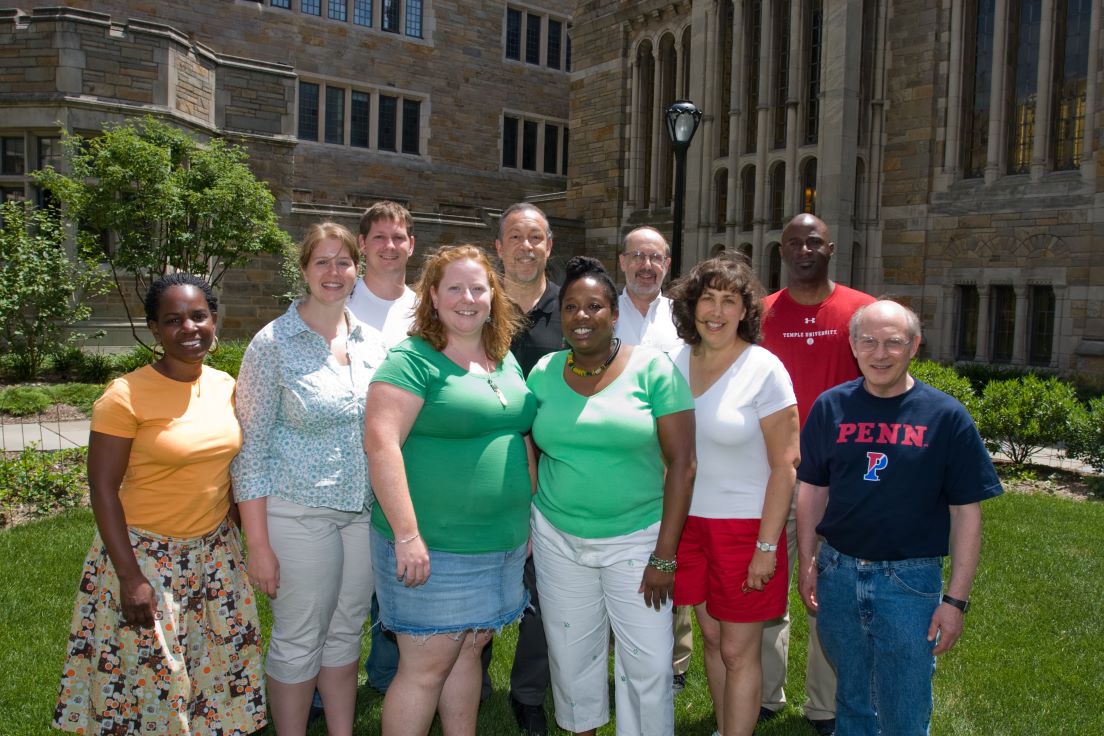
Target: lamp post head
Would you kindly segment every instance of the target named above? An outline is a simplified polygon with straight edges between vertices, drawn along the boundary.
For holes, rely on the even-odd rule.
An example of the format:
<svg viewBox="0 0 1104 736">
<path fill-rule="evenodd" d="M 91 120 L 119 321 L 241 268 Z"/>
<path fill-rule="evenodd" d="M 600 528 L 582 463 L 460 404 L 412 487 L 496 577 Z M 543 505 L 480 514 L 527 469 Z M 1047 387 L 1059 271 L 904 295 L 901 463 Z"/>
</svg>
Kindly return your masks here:
<svg viewBox="0 0 1104 736">
<path fill-rule="evenodd" d="M 677 100 L 665 110 L 668 135 L 673 146 L 677 149 L 686 150 L 696 132 L 703 113 L 694 103 L 688 100 Z"/>
</svg>

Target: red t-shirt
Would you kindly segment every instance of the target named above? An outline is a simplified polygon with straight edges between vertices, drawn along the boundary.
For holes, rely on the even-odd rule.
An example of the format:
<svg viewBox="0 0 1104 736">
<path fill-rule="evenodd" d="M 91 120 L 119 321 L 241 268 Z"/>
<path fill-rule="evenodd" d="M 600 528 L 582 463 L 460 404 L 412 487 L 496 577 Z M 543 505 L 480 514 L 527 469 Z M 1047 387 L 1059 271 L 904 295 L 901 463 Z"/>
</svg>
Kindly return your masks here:
<svg viewBox="0 0 1104 736">
<path fill-rule="evenodd" d="M 761 325 L 762 345 L 778 357 L 789 373 L 794 387 L 802 427 L 814 401 L 824 390 L 859 376 L 859 370 L 849 343 L 849 321 L 856 309 L 875 300 L 872 296 L 837 283 L 832 293 L 819 304 L 806 306 L 793 301 L 785 288 L 768 296 L 763 300 L 763 316 Z"/>
</svg>

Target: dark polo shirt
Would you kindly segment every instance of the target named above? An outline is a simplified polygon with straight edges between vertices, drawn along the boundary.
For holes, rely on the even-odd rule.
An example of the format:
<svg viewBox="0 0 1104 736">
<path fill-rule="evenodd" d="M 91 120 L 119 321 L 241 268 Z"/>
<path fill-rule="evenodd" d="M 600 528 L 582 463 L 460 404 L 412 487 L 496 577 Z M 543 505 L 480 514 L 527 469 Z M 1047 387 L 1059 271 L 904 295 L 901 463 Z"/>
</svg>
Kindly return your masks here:
<svg viewBox="0 0 1104 736">
<path fill-rule="evenodd" d="M 527 316 L 528 327 L 515 335 L 511 345 L 511 351 L 517 360 L 526 376 L 540 358 L 549 353 L 563 349 L 563 341 L 559 305 L 559 286 L 547 280 L 544 293 Z"/>
</svg>

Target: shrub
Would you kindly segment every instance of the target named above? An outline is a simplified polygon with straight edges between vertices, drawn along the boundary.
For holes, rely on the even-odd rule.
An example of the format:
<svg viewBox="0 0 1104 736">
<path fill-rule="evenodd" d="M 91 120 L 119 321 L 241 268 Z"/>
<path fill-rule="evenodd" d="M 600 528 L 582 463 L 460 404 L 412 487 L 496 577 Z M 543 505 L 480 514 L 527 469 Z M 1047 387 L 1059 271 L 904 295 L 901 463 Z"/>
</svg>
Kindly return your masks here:
<svg viewBox="0 0 1104 736">
<path fill-rule="evenodd" d="M 214 368 L 224 371 L 236 378 L 238 374 L 244 353 L 249 343 L 241 340 L 225 341 L 219 340 L 218 351 L 208 354 L 205 362 Z"/>
<path fill-rule="evenodd" d="M 48 391 L 42 387 L 22 386 L 15 386 L 3 390 L 0 394 L 0 413 L 16 416 L 26 416 L 43 411 L 53 403 Z"/>
<path fill-rule="evenodd" d="M 131 372 L 154 362 L 156 356 L 151 350 L 143 345 L 136 345 L 126 352 L 115 354 L 112 358 L 112 367 L 115 375 L 120 375 Z"/>
<path fill-rule="evenodd" d="M 22 379 L 37 376 L 47 356 L 56 352 L 76 336 L 68 332 L 71 327 L 91 314 L 91 309 L 83 300 L 104 292 L 104 282 L 99 270 L 92 261 L 71 258 L 64 246 L 66 236 L 55 212 L 47 209 L 38 209 L 27 203 L 13 201 L 0 204 L 0 347 L 12 353 L 14 373 Z"/>
<path fill-rule="evenodd" d="M 48 452 L 40 451 L 32 444 L 13 458 L 0 457 L 0 507 L 6 510 L 22 507 L 30 511 L 31 515 L 40 516 L 80 505 L 87 491 L 84 469 L 87 452 L 85 448 Z"/>
<path fill-rule="evenodd" d="M 88 353 L 84 358 L 77 372 L 77 378 L 83 383 L 103 383 L 109 380 L 116 371 L 111 357 L 102 353 Z"/>
<path fill-rule="evenodd" d="M 1061 444 L 1069 439 L 1072 420 L 1081 408 L 1072 386 L 1056 378 L 1043 379 L 1033 374 L 1018 379 L 990 382 L 982 393 L 975 419 L 982 437 L 991 451 L 999 450 L 1020 466 L 1041 448 Z"/>
<path fill-rule="evenodd" d="M 934 361 L 922 360 L 912 361 L 909 372 L 914 377 L 946 393 L 961 402 L 971 414 L 976 416 L 978 399 L 977 395 L 969 380 L 959 375 L 954 368 Z"/>
<path fill-rule="evenodd" d="M 103 393 L 105 387 L 101 384 L 77 383 L 65 383 L 46 387 L 47 392 L 54 402 L 67 404 L 86 412 L 90 412 L 93 404 Z"/>
<path fill-rule="evenodd" d="M 1104 472 L 1104 397 L 1098 397 L 1090 401 L 1087 408 L 1083 407 L 1074 415 L 1067 445 L 1066 454 L 1084 461 L 1099 472 Z"/>
<path fill-rule="evenodd" d="M 69 345 L 59 349 L 50 356 L 50 364 L 53 370 L 62 377 L 68 379 L 76 377 L 84 363 L 85 355 L 82 349 L 74 345 Z"/>
</svg>

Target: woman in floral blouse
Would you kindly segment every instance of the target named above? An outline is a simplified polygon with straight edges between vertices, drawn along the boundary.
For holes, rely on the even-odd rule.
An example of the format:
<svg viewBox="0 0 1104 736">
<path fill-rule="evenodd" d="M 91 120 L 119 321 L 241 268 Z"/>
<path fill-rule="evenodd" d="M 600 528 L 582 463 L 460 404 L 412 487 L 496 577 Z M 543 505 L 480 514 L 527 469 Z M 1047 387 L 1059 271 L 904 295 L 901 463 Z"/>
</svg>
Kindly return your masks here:
<svg viewBox="0 0 1104 736">
<path fill-rule="evenodd" d="M 352 734 L 362 624 L 368 614 L 373 587 L 368 523 L 373 502 L 363 448 L 364 401 L 374 370 L 384 351 L 344 306 L 357 277 L 359 255 L 353 235 L 341 225 L 324 223 L 313 226 L 300 245 L 300 266 L 309 292 L 254 337 L 243 359 L 237 387 L 237 409 L 243 432 L 243 449 L 232 465 L 234 493 L 240 507 L 249 550 L 248 567 L 252 583 L 271 598 L 273 625 L 266 666 L 271 714 L 280 735 L 304 733 L 315 688 L 322 695 L 329 734 Z"/>
</svg>

